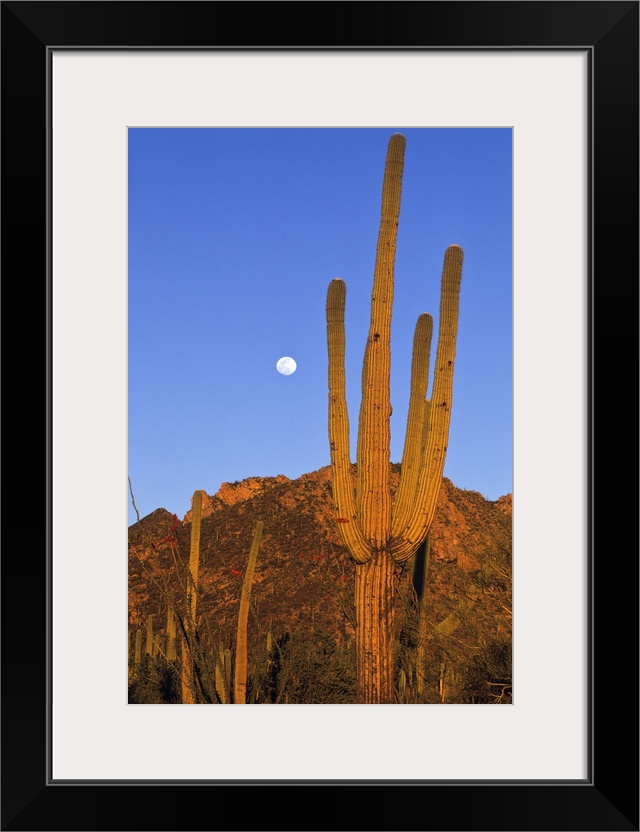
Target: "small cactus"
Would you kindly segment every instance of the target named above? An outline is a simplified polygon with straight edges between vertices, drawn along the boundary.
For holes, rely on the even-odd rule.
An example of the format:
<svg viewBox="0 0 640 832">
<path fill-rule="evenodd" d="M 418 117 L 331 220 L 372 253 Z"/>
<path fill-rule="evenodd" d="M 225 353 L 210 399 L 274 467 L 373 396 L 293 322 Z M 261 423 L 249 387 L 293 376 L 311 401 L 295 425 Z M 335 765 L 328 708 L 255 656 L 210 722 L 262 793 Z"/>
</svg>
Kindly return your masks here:
<svg viewBox="0 0 640 832">
<path fill-rule="evenodd" d="M 218 698 L 222 704 L 228 704 L 230 701 L 230 665 L 231 651 L 224 649 L 221 642 L 219 645 L 217 660 L 215 666 L 215 687 Z M 227 660 L 227 653 L 230 658 Z"/>
<path fill-rule="evenodd" d="M 167 648 L 166 657 L 168 661 L 175 661 L 177 657 L 176 644 L 176 637 L 177 633 L 176 628 L 173 592 L 171 594 L 167 611 L 167 622 L 166 626 Z"/>
<path fill-rule="evenodd" d="M 142 656 L 142 644 L 143 634 L 141 629 L 137 629 L 135 637 L 135 641 L 134 664 L 138 666 L 141 662 Z"/>
<path fill-rule="evenodd" d="M 147 620 L 147 622 L 145 652 L 146 655 L 153 656 L 154 641 L 153 624 L 153 620 L 154 616 L 150 615 Z"/>
<path fill-rule="evenodd" d="M 224 678 L 227 703 L 231 701 L 231 690 L 232 668 L 232 651 L 228 648 L 224 650 Z"/>
</svg>

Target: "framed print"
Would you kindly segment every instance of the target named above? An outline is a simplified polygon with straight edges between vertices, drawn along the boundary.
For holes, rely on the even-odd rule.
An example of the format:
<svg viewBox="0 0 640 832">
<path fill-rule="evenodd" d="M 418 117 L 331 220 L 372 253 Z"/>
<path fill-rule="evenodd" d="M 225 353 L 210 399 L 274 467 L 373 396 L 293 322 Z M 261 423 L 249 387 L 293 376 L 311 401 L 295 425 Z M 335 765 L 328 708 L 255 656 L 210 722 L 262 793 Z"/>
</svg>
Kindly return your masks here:
<svg viewBox="0 0 640 832">
<path fill-rule="evenodd" d="M 28 441 L 45 464 L 44 494 L 35 511 L 46 519 L 37 547 L 4 553 L 3 829 L 195 829 L 211 827 L 211 810 L 224 814 L 214 825 L 230 829 L 638 829 L 637 676 L 637 541 L 628 541 L 629 489 L 614 460 L 630 456 L 616 438 L 637 435 L 637 397 L 625 394 L 637 364 L 638 212 L 638 2 L 217 3 L 3 2 L 4 286 L 43 283 L 28 340 L 46 332 L 46 447 Z M 490 167 L 478 144 L 467 146 L 468 155 L 488 174 L 473 195 L 468 174 L 446 180 L 461 200 L 478 200 L 483 242 L 506 234 L 490 210 L 501 188 L 508 191 L 513 304 L 513 701 L 445 698 L 446 671 L 438 678 L 440 698 L 331 700 L 290 692 L 275 708 L 181 708 L 132 688 L 128 654 L 127 528 L 160 507 L 137 484 L 173 471 L 171 433 L 163 433 L 161 458 L 134 461 L 143 434 L 161 436 L 163 398 L 171 399 L 176 441 L 221 429 L 215 420 L 196 424 L 195 406 L 178 379 L 197 387 L 208 361 L 225 370 L 223 389 L 200 395 L 201 408 L 267 406 L 234 333 L 229 297 L 256 291 L 265 316 L 298 301 L 283 264 L 298 257 L 297 221 L 314 209 L 320 224 L 345 207 L 330 198 L 367 157 L 370 137 L 422 148 L 431 131 L 448 131 L 442 147 L 458 146 L 467 130 L 508 137 L 508 153 Z M 228 241 L 241 253 L 263 251 L 261 281 L 244 285 L 239 261 L 229 288 L 216 270 L 205 316 L 191 282 L 202 266 L 197 259 L 198 223 L 214 219 L 212 203 L 197 200 L 217 182 L 217 256 L 229 258 Z M 277 382 L 303 381 L 308 356 L 275 337 L 284 327 L 259 327 L 259 361 L 287 360 Z M 317 178 L 303 210 L 304 188 L 269 216 L 292 162 L 301 184 Z M 208 704 L 205 685 L 195 686 L 197 660 L 185 653 L 181 700 Z M 315 246 L 335 249 L 340 232 L 354 245 L 360 230 L 347 218 Z M 180 220 L 165 204 L 192 205 L 178 248 L 169 250 Z M 140 600 L 148 651 L 168 651 L 168 642 L 155 641 L 148 610 Z M 161 360 L 154 368 L 135 363 L 140 334 Z M 350 165 L 330 180 L 338 142 L 351 144 Z M 292 427 L 263 441 L 283 455 L 295 436 Z M 351 658 L 333 666 L 335 690 L 348 688 Z M 473 303 L 479 330 L 493 330 L 491 308 Z M 490 435 L 478 427 L 465 460 L 470 464 Z M 226 340 L 199 339 L 212 314 Z M 428 210 L 444 223 L 448 200 L 444 189 Z M 194 323 L 173 341 L 181 305 Z M 202 149 L 224 161 L 203 174 Z M 363 172 L 352 199 L 382 172 Z M 198 500 L 180 509 L 194 530 Z M 303 392 L 310 422 L 318 406 L 311 392 Z M 230 176 L 244 196 L 236 202 L 224 176 Z M 244 579 L 234 560 L 225 580 Z M 252 384 L 233 402 L 245 372 Z M 312 327 L 296 312 L 307 339 L 312 344 Z M 241 684 L 233 693 L 235 705 L 248 694 Z M 305 253 L 295 267 L 301 272 L 314 255 Z M 243 800 L 238 816 L 221 808 Z M 311 646 L 302 640 L 299 655 L 307 662 Z M 40 243 L 22 243 L 25 227 Z M 172 361 L 179 373 L 162 385 Z M 486 398 L 477 395 L 476 426 Z M 258 516 L 242 521 L 253 534 Z"/>
</svg>

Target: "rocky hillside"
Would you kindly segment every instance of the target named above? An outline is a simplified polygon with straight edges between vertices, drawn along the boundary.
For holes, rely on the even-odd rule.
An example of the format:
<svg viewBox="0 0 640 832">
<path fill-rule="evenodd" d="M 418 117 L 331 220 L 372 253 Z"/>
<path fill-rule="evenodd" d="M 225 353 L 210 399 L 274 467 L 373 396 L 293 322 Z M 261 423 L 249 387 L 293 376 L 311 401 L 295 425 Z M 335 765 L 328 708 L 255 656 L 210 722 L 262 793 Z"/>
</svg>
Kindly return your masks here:
<svg viewBox="0 0 640 832">
<path fill-rule="evenodd" d="M 273 641 L 284 643 L 305 633 L 317 633 L 337 646 L 353 643 L 354 564 L 341 543 L 331 497 L 330 469 L 326 467 L 293 480 L 280 476 L 269 478 L 254 477 L 235 483 L 224 483 L 215 495 L 206 495 L 203 502 L 198 604 L 199 627 L 211 642 L 233 650 L 242 582 L 256 523 L 263 520 L 264 526 L 252 591 L 249 637 L 250 656 L 258 656 L 269 632 Z M 440 656 L 446 654 L 448 667 L 472 664 L 492 646 L 511 647 L 511 495 L 490 502 L 477 492 L 460 490 L 445 478 L 432 531 L 427 594 L 436 665 L 444 672 Z M 151 615 L 161 650 L 170 598 L 179 609 L 182 603 L 191 529 L 190 512 L 182 520 L 160 508 L 129 528 L 129 625 L 132 644 L 136 630 L 144 630 Z M 411 631 L 411 563 L 400 568 L 399 626 Z M 441 678 L 432 694 L 444 702 Z M 392 469 L 393 485 L 397 484 L 399 465 Z"/>
</svg>

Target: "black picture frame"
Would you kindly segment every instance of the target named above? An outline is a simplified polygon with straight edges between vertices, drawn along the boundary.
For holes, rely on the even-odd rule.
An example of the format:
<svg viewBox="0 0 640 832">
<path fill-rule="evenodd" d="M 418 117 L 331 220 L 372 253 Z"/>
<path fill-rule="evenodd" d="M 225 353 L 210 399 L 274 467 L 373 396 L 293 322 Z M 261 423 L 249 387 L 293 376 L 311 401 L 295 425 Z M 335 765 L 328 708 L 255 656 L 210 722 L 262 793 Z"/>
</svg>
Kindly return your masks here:
<svg viewBox="0 0 640 832">
<path fill-rule="evenodd" d="M 24 453 L 7 477 L 5 527 L 7 541 L 2 558 L 2 830 L 337 830 L 638 830 L 638 593 L 637 496 L 628 476 L 629 460 L 637 460 L 638 298 L 638 2 L 278 2 L 2 2 L 2 266 L 9 311 L 17 310 L 20 357 L 10 351 L 5 365 L 16 392 L 5 409 L 12 447 L 22 433 Z M 591 232 L 589 274 L 589 498 L 590 692 L 589 774 L 585 782 L 535 781 L 390 782 L 353 780 L 316 782 L 267 781 L 226 784 L 168 782 L 55 783 L 49 780 L 51 503 L 51 311 L 48 134 L 50 130 L 49 60 L 53 47 L 97 49 L 128 48 L 425 48 L 541 50 L 579 48 L 589 52 L 591 110 L 589 208 Z M 545 695 L 562 696 L 562 680 L 545 680 Z M 36 415 L 37 428 L 26 426 L 25 409 Z M 25 373 L 24 361 L 37 363 L 38 373 Z M 553 407 L 541 390 L 541 407 Z M 34 486 L 33 468 L 44 472 Z M 548 499 L 563 499 L 560 487 Z M 33 345 L 43 348 L 33 361 Z M 46 432 L 38 418 L 46 413 Z"/>
</svg>

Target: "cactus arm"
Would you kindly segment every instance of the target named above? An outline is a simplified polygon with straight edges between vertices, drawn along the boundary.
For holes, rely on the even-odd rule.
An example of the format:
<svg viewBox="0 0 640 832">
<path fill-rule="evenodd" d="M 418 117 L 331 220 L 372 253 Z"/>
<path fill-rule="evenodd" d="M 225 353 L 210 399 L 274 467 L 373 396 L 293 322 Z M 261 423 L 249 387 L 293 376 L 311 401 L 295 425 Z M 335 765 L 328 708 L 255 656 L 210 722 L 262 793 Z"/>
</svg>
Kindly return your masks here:
<svg viewBox="0 0 640 832">
<path fill-rule="evenodd" d="M 428 407 L 425 397 L 427 392 L 433 320 L 429 314 L 424 313 L 418 318 L 414 336 L 411 375 L 410 398 L 401 468 L 400 480 L 393 508 L 392 521 L 392 537 L 396 536 L 406 523 L 415 500 L 418 481 L 423 454 L 423 440 L 425 436 L 425 423 L 428 431 Z"/>
<path fill-rule="evenodd" d="M 441 484 L 447 447 L 450 421 L 455 353 L 458 323 L 459 301 L 463 254 L 459 246 L 453 245 L 446 249 L 443 266 L 439 329 L 429 419 L 428 436 L 420 473 L 414 506 L 402 530 L 393 541 L 392 554 L 397 563 L 406 560 L 425 539 L 434 517 Z"/>
<path fill-rule="evenodd" d="M 244 577 L 239 609 L 236 648 L 236 661 L 234 687 L 234 704 L 245 704 L 248 670 L 247 635 L 250 597 L 258 551 L 264 523 L 259 520 L 255 529 L 249 557 Z"/>
<path fill-rule="evenodd" d="M 394 267 L 405 145 L 403 134 L 394 134 L 389 141 L 383 183 L 381 219 L 378 238 L 371 303 L 371 318 L 363 365 L 362 390 L 357 448 L 357 478 L 356 505 L 363 533 L 375 550 L 384 550 L 389 540 L 391 513 L 391 495 L 389 485 L 390 445 L 390 343 L 391 319 L 394 285 Z"/>
<path fill-rule="evenodd" d="M 333 497 L 337 516 L 341 521 L 339 528 L 343 542 L 357 562 L 366 562 L 371 556 L 371 548 L 363 536 L 356 515 L 353 481 L 350 458 L 350 439 L 348 413 L 346 401 L 344 360 L 345 360 L 345 343 L 344 314 L 346 294 L 346 286 L 342 280 L 334 279 L 329 286 L 327 297 L 327 325 L 329 384 L 329 415 L 328 419 Z"/>
</svg>

